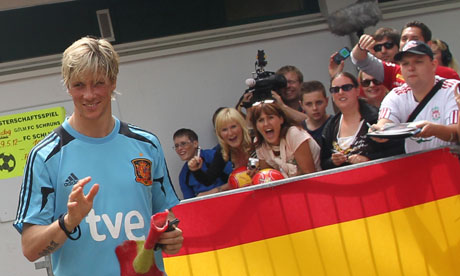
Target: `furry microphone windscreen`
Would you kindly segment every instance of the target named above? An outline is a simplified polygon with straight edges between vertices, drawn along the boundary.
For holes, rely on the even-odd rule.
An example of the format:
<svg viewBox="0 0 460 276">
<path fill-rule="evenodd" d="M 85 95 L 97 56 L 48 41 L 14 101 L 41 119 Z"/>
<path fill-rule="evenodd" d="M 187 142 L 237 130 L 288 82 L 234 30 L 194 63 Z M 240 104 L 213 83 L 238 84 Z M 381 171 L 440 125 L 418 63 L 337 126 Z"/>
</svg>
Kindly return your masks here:
<svg viewBox="0 0 460 276">
<path fill-rule="evenodd" d="M 357 32 L 358 34 L 363 32 L 363 30 L 367 27 L 376 25 L 382 17 L 377 1 L 362 1 L 362 0 L 355 3 L 333 13 L 328 17 L 328 21 L 329 27 L 331 32 L 337 35 L 342 36 Z"/>
</svg>

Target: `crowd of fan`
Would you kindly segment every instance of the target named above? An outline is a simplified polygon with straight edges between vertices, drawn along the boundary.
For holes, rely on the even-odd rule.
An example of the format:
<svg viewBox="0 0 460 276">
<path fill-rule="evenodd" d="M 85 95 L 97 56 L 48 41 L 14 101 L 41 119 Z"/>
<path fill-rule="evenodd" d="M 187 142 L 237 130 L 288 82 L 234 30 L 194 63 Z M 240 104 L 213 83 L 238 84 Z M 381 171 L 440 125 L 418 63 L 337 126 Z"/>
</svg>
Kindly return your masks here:
<svg viewBox="0 0 460 276">
<path fill-rule="evenodd" d="M 251 93 L 246 94 L 235 108 L 219 108 L 212 117 L 219 144 L 213 149 L 200 150 L 196 133 L 189 129 L 179 129 L 173 136 L 175 151 L 185 163 L 179 175 L 180 185 L 185 199 L 230 189 L 227 178 L 234 168 L 247 167 L 249 158 L 257 158 L 259 162 L 257 168 L 247 168 L 247 174 L 252 177 L 259 169 L 271 168 L 280 171 L 285 178 L 400 154 L 456 144 L 460 139 L 459 113 L 460 105 L 460 82 L 458 65 L 445 41 L 432 39 L 430 30 L 423 22 L 411 21 L 402 28 L 401 33 L 391 28 L 380 28 L 372 35 L 362 35 L 351 53 L 351 60 L 360 70 L 358 76 L 343 71 L 344 61 L 337 65 L 330 56 L 329 67 L 330 80 L 329 90 L 336 113 L 332 115 L 326 113 L 329 99 L 325 86 L 319 81 L 304 81 L 302 73 L 293 65 L 284 66 L 275 73 L 284 75 L 288 85 L 278 92 L 272 91 L 272 99 L 256 102 L 250 107 L 244 108 L 251 99 Z M 384 139 L 367 136 L 368 132 L 377 132 L 399 123 L 409 123 L 420 131 L 413 136 L 403 139 Z"/>
</svg>

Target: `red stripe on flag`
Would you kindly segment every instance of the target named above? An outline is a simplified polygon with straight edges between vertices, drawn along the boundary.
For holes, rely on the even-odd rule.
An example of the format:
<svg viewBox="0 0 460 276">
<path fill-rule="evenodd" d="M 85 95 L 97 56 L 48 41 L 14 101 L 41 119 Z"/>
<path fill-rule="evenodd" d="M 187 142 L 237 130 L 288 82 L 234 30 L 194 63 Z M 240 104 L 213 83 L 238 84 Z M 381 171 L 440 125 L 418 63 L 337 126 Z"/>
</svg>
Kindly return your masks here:
<svg viewBox="0 0 460 276">
<path fill-rule="evenodd" d="M 433 201 L 460 193 L 460 164 L 458 158 L 450 153 L 449 149 L 442 149 L 354 169 L 306 179 L 271 187 L 182 204 L 174 208 L 174 213 L 182 221 L 180 226 L 184 234 L 184 245 L 179 255 L 209 251 L 261 240 L 371 216 L 389 212 Z"/>
</svg>

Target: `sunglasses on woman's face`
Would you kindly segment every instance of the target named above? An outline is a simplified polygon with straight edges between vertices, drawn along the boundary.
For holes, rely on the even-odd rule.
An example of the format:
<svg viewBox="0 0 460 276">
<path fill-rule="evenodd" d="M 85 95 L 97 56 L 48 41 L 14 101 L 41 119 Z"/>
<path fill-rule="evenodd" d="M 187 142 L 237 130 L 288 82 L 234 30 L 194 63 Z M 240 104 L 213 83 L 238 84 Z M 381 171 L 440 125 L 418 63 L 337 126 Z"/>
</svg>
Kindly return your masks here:
<svg viewBox="0 0 460 276">
<path fill-rule="evenodd" d="M 381 84 L 383 83 L 375 79 L 366 79 L 361 81 L 361 85 L 364 87 L 369 87 L 371 83 L 371 82 L 376 86 Z"/>
<path fill-rule="evenodd" d="M 347 92 L 351 90 L 355 87 L 353 84 L 344 84 L 346 85 L 338 86 L 330 87 L 330 89 L 329 89 L 331 93 L 338 93 L 342 88 L 342 90 Z"/>
<path fill-rule="evenodd" d="M 396 43 L 390 42 L 386 42 L 384 43 L 375 45 L 373 48 L 375 52 L 379 52 L 381 51 L 384 46 L 387 50 L 392 48 L 395 44 Z"/>
</svg>

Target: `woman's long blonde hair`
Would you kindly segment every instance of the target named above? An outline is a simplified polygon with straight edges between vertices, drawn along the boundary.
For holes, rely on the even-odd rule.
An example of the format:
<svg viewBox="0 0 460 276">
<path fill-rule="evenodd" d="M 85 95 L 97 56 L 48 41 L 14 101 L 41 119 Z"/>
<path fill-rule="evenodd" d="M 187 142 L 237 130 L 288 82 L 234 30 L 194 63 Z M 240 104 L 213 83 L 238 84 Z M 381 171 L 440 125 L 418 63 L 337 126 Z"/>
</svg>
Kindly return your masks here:
<svg viewBox="0 0 460 276">
<path fill-rule="evenodd" d="M 228 144 L 224 142 L 220 135 L 221 129 L 228 123 L 233 121 L 240 125 L 243 135 L 243 140 L 241 146 L 244 152 L 248 152 L 252 151 L 253 147 L 251 139 L 248 128 L 246 124 L 246 120 L 245 119 L 240 112 L 233 108 L 224 108 L 217 114 L 215 122 L 215 130 L 218 141 L 221 147 L 221 152 L 224 160 L 229 162 L 230 154 L 230 148 Z"/>
<path fill-rule="evenodd" d="M 456 60 L 452 55 L 446 42 L 443 41 L 438 39 L 433 39 L 435 40 L 431 40 L 431 47 L 433 52 L 437 51 L 438 49 L 441 53 L 443 64 L 440 64 L 440 65 L 448 67 L 454 70 L 458 73 L 460 74 L 460 69 L 458 64 Z M 448 62 L 445 65 L 444 62 Z"/>
</svg>

